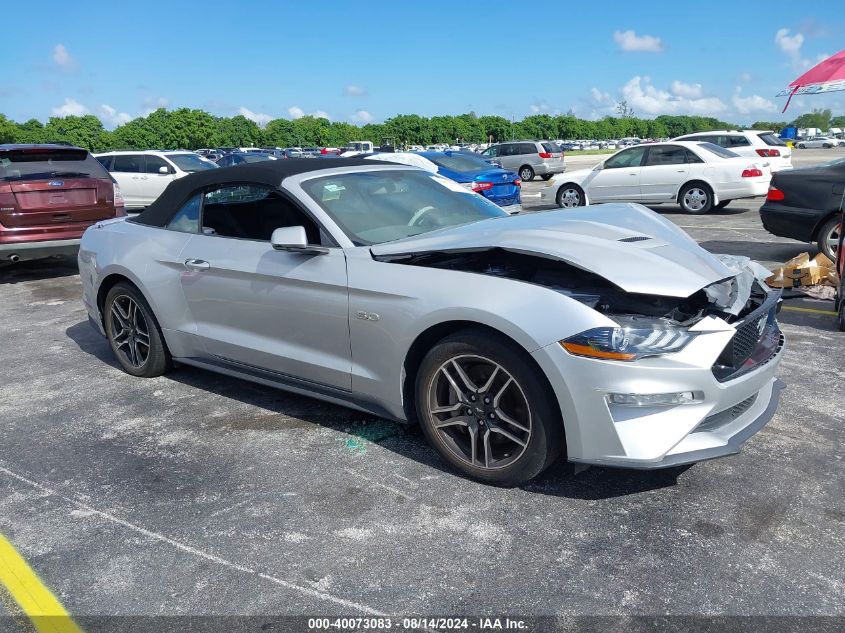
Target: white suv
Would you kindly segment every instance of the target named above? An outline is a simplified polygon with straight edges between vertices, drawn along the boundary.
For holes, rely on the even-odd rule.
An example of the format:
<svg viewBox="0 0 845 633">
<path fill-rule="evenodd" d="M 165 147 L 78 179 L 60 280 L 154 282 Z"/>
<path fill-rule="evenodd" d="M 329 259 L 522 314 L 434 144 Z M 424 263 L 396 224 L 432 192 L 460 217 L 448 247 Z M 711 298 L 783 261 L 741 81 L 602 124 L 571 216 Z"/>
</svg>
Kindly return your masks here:
<svg viewBox="0 0 845 633">
<path fill-rule="evenodd" d="M 792 150 L 773 131 L 758 130 L 730 131 L 725 130 L 696 133 L 677 137 L 671 140 L 678 141 L 709 142 L 720 146 L 744 157 L 753 158 L 759 161 L 761 157 L 768 160 L 768 166 L 773 173 L 785 169 L 792 168 L 791 158 Z"/>
<path fill-rule="evenodd" d="M 96 159 L 109 171 L 120 187 L 127 210 L 139 210 L 151 204 L 164 190 L 171 181 L 197 171 L 217 168 L 216 164 L 192 152 L 184 151 L 148 151 L 115 151 L 95 155 Z"/>
</svg>

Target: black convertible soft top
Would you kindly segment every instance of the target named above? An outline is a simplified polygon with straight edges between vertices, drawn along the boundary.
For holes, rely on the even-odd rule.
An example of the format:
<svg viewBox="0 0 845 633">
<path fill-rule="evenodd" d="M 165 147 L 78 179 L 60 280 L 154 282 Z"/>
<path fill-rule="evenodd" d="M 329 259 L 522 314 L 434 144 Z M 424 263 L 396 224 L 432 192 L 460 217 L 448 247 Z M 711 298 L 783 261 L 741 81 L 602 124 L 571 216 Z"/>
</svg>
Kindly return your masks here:
<svg viewBox="0 0 845 633">
<path fill-rule="evenodd" d="M 352 158 L 299 158 L 280 160 L 270 160 L 196 172 L 171 182 L 160 196 L 133 220 L 139 223 L 152 226 L 165 226 L 193 192 L 211 187 L 250 183 L 263 184 L 277 188 L 284 178 L 302 173 L 347 167 L 384 165 L 384 163 L 354 157 Z"/>
</svg>

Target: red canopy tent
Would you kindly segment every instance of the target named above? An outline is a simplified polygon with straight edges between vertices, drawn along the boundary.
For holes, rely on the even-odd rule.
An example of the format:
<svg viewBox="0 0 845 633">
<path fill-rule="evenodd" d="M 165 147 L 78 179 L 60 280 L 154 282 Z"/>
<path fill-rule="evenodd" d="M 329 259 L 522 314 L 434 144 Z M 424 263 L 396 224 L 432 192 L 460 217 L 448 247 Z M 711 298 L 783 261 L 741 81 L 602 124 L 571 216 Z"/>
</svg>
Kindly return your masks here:
<svg viewBox="0 0 845 633">
<path fill-rule="evenodd" d="M 789 96 L 783 111 L 785 113 L 794 95 L 817 94 L 845 90 L 845 49 L 821 62 L 790 83 L 788 88 L 779 92 L 776 96 Z"/>
</svg>

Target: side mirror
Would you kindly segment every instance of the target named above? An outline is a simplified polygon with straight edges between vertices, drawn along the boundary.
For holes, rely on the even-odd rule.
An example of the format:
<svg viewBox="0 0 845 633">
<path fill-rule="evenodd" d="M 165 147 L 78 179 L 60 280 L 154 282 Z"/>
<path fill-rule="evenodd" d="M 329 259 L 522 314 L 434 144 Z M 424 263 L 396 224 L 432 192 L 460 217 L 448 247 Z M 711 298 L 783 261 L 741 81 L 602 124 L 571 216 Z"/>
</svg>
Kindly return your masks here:
<svg viewBox="0 0 845 633">
<path fill-rule="evenodd" d="M 306 254 L 326 254 L 329 252 L 327 248 L 317 246 L 309 245 L 306 232 L 304 226 L 294 226 L 290 227 L 284 227 L 275 229 L 271 236 L 271 244 L 274 250 Z"/>
<path fill-rule="evenodd" d="M 161 166 L 158 171 L 161 174 L 170 174 L 171 172 L 169 167 L 167 166 Z"/>
</svg>

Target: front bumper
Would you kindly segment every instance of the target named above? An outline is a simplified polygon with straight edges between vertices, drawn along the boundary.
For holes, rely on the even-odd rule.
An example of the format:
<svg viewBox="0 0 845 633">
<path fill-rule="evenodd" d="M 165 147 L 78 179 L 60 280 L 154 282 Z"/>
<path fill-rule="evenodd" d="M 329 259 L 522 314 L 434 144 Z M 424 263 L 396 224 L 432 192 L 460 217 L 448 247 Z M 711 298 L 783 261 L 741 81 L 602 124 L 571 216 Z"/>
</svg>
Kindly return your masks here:
<svg viewBox="0 0 845 633">
<path fill-rule="evenodd" d="M 59 255 L 77 255 L 81 239 L 67 239 L 65 240 L 37 241 L 31 242 L 0 243 L 0 261 L 25 261 Z"/>
<path fill-rule="evenodd" d="M 724 327 L 701 333 L 680 352 L 632 362 L 601 360 L 571 355 L 556 343 L 535 351 L 533 355 L 551 382 L 559 403 L 566 432 L 568 460 L 581 463 L 642 469 L 662 468 L 711 459 L 739 452 L 741 445 L 764 426 L 775 415 L 782 383 L 774 376 L 783 354 L 783 338 L 772 355 L 753 369 L 720 383 L 712 371 L 721 352 L 737 331 L 730 325 L 718 319 Z M 691 392 L 698 396 L 694 403 L 672 406 L 627 406 L 610 404 L 607 394 L 650 394 Z"/>
</svg>

